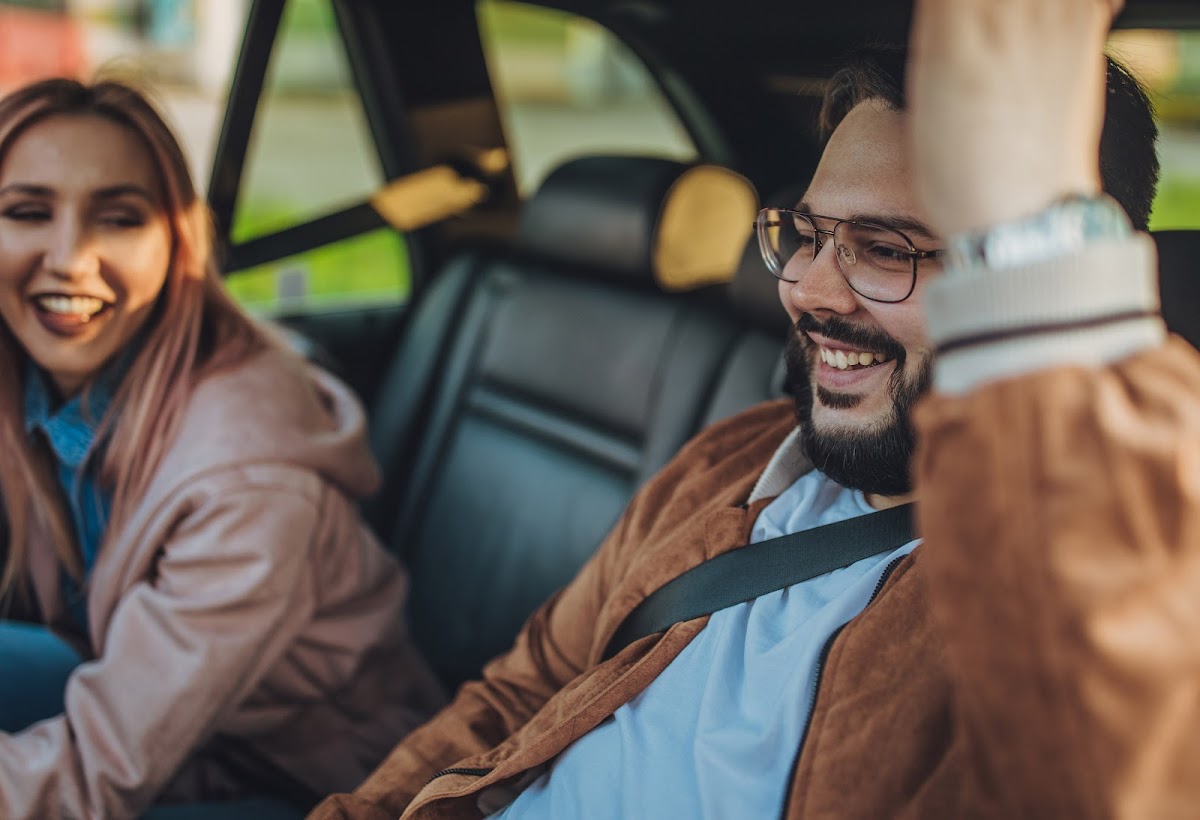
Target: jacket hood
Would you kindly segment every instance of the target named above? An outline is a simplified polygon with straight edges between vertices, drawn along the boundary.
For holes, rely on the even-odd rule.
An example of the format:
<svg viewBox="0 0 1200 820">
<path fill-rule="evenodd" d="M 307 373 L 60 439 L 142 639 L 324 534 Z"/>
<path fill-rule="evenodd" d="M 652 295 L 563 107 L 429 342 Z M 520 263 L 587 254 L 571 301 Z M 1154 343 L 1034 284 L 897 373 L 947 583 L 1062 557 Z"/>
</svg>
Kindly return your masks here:
<svg viewBox="0 0 1200 820">
<path fill-rule="evenodd" d="M 256 355 L 234 367 L 205 377 L 197 386 L 189 402 L 176 439 L 169 448 L 157 474 L 172 476 L 180 482 L 209 471 L 259 463 L 285 463 L 311 469 L 352 497 L 365 497 L 377 489 L 381 476 L 369 449 L 364 409 L 350 389 L 333 376 L 283 350 L 271 349 Z"/>
</svg>

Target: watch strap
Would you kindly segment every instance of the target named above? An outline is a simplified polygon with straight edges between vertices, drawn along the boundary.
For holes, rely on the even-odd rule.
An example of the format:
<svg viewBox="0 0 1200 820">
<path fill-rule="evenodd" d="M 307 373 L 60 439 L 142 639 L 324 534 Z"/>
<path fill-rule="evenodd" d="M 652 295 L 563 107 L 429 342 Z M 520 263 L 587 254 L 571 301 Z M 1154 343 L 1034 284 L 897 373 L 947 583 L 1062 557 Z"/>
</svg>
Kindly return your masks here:
<svg viewBox="0 0 1200 820">
<path fill-rule="evenodd" d="M 1123 239 L 1133 234 L 1132 226 L 1122 207 L 1107 194 L 1092 195 L 1073 195 L 1057 201 L 1041 211 L 1026 217 L 955 235 L 948 240 L 945 267 L 949 274 L 958 274 L 1005 270 L 1052 259 L 1077 251 L 1092 242 Z"/>
</svg>

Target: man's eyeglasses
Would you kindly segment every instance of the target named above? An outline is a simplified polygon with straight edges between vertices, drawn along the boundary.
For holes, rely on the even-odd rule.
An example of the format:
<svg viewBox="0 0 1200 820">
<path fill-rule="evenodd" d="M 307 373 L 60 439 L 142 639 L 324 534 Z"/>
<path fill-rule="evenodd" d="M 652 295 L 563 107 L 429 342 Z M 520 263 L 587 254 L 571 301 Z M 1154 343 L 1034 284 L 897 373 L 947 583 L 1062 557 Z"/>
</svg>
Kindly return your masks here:
<svg viewBox="0 0 1200 820">
<path fill-rule="evenodd" d="M 888 303 L 904 302 L 914 291 L 919 260 L 938 259 L 945 253 L 941 250 L 918 250 L 906 235 L 895 229 L 869 223 L 810 214 L 790 209 L 766 208 L 760 211 L 756 220 L 756 230 L 761 253 L 768 270 L 777 278 L 790 282 L 799 281 L 783 275 L 790 261 L 799 273 L 815 259 L 829 236 L 833 241 L 835 258 L 842 275 L 853 290 L 867 299 Z M 832 230 L 817 227 L 816 220 L 833 224 Z"/>
</svg>

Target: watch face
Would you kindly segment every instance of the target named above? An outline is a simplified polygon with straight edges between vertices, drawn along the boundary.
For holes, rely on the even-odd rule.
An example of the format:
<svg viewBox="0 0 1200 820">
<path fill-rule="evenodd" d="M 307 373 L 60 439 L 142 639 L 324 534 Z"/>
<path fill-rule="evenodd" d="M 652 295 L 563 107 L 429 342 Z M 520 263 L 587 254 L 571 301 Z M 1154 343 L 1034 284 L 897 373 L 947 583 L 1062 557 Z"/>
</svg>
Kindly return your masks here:
<svg viewBox="0 0 1200 820">
<path fill-rule="evenodd" d="M 1124 238 L 1132 233 L 1131 223 L 1119 204 L 1106 194 L 1093 197 L 1073 197 L 1059 202 L 1032 216 L 952 238 L 948 244 L 946 270 L 953 272 L 965 272 L 973 270 L 1002 270 L 1047 260 L 1076 250 L 1089 242 Z"/>
<path fill-rule="evenodd" d="M 1051 258 L 1057 254 L 1079 246 L 1080 242 L 1078 231 L 1049 231 L 1036 226 L 1015 224 L 1002 226 L 987 237 L 984 247 L 983 260 L 987 268 L 1001 270 Z"/>
</svg>

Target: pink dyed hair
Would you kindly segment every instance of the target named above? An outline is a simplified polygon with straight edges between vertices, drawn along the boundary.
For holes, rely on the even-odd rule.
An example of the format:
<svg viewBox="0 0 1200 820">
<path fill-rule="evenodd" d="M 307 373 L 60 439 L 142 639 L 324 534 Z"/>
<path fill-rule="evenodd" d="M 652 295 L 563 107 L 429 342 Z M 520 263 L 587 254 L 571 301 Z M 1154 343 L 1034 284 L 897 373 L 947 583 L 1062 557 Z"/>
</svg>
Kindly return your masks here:
<svg viewBox="0 0 1200 820">
<path fill-rule="evenodd" d="M 207 373 L 233 365 L 273 343 L 265 332 L 244 314 L 224 289 L 214 258 L 211 216 L 205 202 L 197 196 L 181 147 L 168 126 L 142 93 L 120 82 L 104 81 L 89 85 L 65 78 L 35 83 L 0 99 L 0 166 L 14 141 L 29 127 L 52 116 L 92 116 L 105 118 L 131 130 L 140 138 L 157 167 L 173 239 L 172 259 L 163 289 L 142 337 L 142 346 L 116 394 L 111 413 L 102 420 L 100 438 L 107 443 L 99 479 L 114 495 L 109 531 L 122 526 L 178 430 L 184 408 L 198 379 Z M 7 551 L 0 574 L 0 602 L 29 593 L 24 585 L 31 549 L 53 549 L 69 572 L 80 575 L 80 557 L 53 474 L 50 457 L 29 442 L 23 427 L 23 384 L 27 355 L 0 319 L 0 469 L 0 496 L 9 526 Z"/>
</svg>

